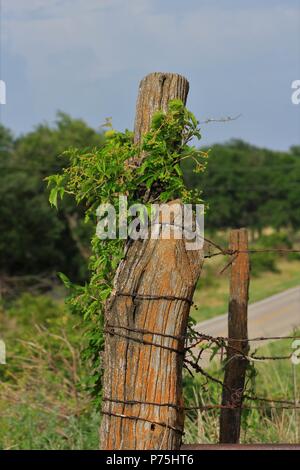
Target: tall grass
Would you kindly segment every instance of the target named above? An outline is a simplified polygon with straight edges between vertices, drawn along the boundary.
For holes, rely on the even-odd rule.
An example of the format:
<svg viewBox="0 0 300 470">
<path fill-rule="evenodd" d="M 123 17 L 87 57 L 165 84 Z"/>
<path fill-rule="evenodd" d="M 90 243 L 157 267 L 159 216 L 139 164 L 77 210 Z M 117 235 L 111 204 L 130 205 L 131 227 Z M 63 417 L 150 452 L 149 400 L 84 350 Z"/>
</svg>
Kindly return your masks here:
<svg viewBox="0 0 300 470">
<path fill-rule="evenodd" d="M 0 365 L 0 449 L 93 449 L 98 447 L 98 429 L 100 418 L 99 413 L 93 411 L 90 398 L 85 388 L 85 380 L 88 374 L 80 360 L 80 350 L 84 340 L 78 319 L 71 317 L 63 304 L 45 296 L 34 296 L 25 294 L 9 307 L 0 307 L 0 322 L 2 326 L 2 336 L 6 343 L 7 353 L 7 365 Z"/>
</svg>

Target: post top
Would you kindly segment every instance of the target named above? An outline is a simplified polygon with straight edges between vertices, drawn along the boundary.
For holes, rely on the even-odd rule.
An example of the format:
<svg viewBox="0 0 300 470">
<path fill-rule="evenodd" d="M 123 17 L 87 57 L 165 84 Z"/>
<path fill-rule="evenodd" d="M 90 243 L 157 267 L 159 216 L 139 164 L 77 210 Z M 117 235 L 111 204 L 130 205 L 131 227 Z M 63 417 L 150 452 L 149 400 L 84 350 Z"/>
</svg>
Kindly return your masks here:
<svg viewBox="0 0 300 470">
<path fill-rule="evenodd" d="M 135 142 L 139 142 L 143 134 L 149 130 L 153 114 L 159 110 L 167 111 L 169 101 L 173 99 L 180 99 L 185 105 L 189 89 L 189 83 L 187 79 L 181 75 L 176 73 L 160 72 L 154 72 L 145 76 L 140 82 L 136 108 L 135 128 L 134 133 Z"/>
</svg>

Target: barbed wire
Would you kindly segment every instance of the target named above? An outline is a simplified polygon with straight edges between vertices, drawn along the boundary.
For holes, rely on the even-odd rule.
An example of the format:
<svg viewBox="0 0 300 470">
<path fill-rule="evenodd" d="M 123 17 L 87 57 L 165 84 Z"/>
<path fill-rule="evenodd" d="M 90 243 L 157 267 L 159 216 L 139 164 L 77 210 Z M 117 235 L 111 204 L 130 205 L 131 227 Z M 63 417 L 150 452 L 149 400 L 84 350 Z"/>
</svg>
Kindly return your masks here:
<svg viewBox="0 0 300 470">
<path fill-rule="evenodd" d="M 226 265 L 219 271 L 219 275 L 223 274 L 232 264 L 237 258 L 239 254 L 250 254 L 248 255 L 255 254 L 270 253 L 287 254 L 296 253 L 300 254 L 300 249 L 288 248 L 250 248 L 246 250 L 235 249 L 225 248 L 209 239 L 203 237 L 203 240 L 210 245 L 214 247 L 219 251 L 211 253 L 209 247 L 209 253 L 204 254 L 204 259 L 210 259 L 219 256 L 232 256 Z"/>
<path fill-rule="evenodd" d="M 102 400 L 106 402 L 131 406 L 144 405 L 148 406 L 173 408 L 179 411 L 207 410 L 220 409 L 235 409 L 240 408 L 249 410 L 250 409 L 262 409 L 265 407 L 257 406 L 253 406 L 233 404 L 229 404 L 225 405 L 221 404 L 199 405 L 191 406 L 181 406 L 177 404 L 173 403 L 162 403 L 149 401 L 137 400 L 126 400 L 114 398 L 107 397 L 103 397 Z M 294 404 L 294 402 L 278 400 L 271 400 L 260 398 L 258 400 L 263 400 L 268 402 L 285 404 L 286 406 L 280 407 L 276 406 L 268 407 L 268 409 L 300 409 L 300 406 Z M 287 406 L 292 404 L 294 406 Z M 249 397 L 244 397 L 245 399 Z M 137 419 L 139 417 L 134 417 Z"/>
<path fill-rule="evenodd" d="M 234 250 L 221 248 L 219 252 L 205 254 L 204 257 L 207 258 L 211 258 L 222 255 L 227 255 L 232 256 L 237 255 L 242 253 L 245 254 L 268 253 L 300 253 L 300 249 L 296 249 L 280 248 L 276 249 L 272 248 L 268 249 L 256 249 L 240 250 L 236 249 Z M 220 248 L 219 246 L 214 244 L 215 247 Z"/>
<path fill-rule="evenodd" d="M 112 404 L 120 404 L 132 407 L 138 405 L 171 408 L 181 411 L 189 412 L 196 411 L 217 411 L 225 409 L 232 410 L 283 410 L 292 411 L 300 409 L 299 402 L 295 399 L 268 397 L 259 396 L 247 391 L 249 378 L 244 385 L 243 389 L 239 390 L 229 387 L 227 383 L 204 369 L 199 363 L 202 358 L 203 352 L 214 346 L 220 349 L 220 351 L 212 351 L 212 357 L 219 353 L 222 359 L 226 350 L 226 361 L 239 360 L 264 362 L 265 361 L 290 360 L 293 354 L 272 356 L 249 353 L 247 349 L 249 342 L 259 342 L 281 340 L 291 340 L 300 339 L 300 335 L 276 336 L 262 336 L 250 338 L 232 338 L 224 336 L 215 337 L 198 331 L 191 327 L 185 335 L 178 335 L 139 328 L 135 328 L 128 325 L 113 325 L 106 323 L 104 331 L 111 335 L 116 335 L 127 340 L 177 353 L 183 357 L 184 368 L 194 377 L 193 372 L 205 377 L 207 385 L 210 382 L 216 383 L 221 390 L 229 392 L 225 404 L 200 404 L 196 406 L 187 406 L 176 403 L 148 401 L 129 399 L 129 400 L 111 397 L 104 397 L 103 401 Z M 300 249 L 280 248 L 275 249 L 271 248 L 260 249 L 234 250 L 225 248 L 209 239 L 203 239 L 210 246 L 214 246 L 218 252 L 205 254 L 203 258 L 212 258 L 218 256 L 230 256 L 231 258 L 221 272 L 225 271 L 233 262 L 239 254 L 270 253 L 300 253 Z M 115 296 L 122 296 L 131 298 L 133 303 L 137 300 L 141 302 L 164 301 L 181 301 L 192 305 L 192 300 L 188 297 L 178 297 L 174 295 L 150 294 L 135 292 L 116 292 Z M 105 410 L 104 414 L 125 419 L 137 420 L 150 422 L 153 426 L 157 425 L 170 428 L 176 432 L 183 434 L 182 430 L 167 423 L 154 421 L 146 417 L 132 414 L 127 409 L 125 414 L 123 406 L 123 413 L 118 413 L 114 410 Z M 149 336 L 161 338 L 161 344 L 154 341 L 149 340 Z M 199 349 L 196 356 L 196 349 L 198 345 Z M 205 347 L 200 346 L 205 341 Z"/>
<path fill-rule="evenodd" d="M 264 397 L 253 395 L 246 393 L 246 387 L 240 391 L 232 389 L 222 380 L 214 376 L 205 370 L 199 364 L 202 352 L 208 348 L 198 348 L 200 349 L 197 359 L 192 351 L 203 341 L 209 342 L 216 345 L 221 348 L 235 353 L 229 360 L 241 358 L 249 362 L 252 360 L 261 361 L 290 359 L 292 354 L 284 356 L 259 356 L 248 354 L 228 343 L 231 341 L 241 342 L 292 339 L 300 339 L 299 335 L 261 337 L 253 338 L 240 338 L 236 339 L 222 336 L 215 337 L 196 331 L 190 327 L 190 333 L 185 335 L 172 335 L 146 329 L 135 328 L 127 326 L 106 324 L 105 331 L 109 334 L 118 336 L 128 340 L 174 352 L 180 355 L 185 355 L 184 359 L 184 367 L 191 373 L 190 368 L 205 377 L 208 383 L 210 381 L 216 383 L 221 387 L 229 392 L 231 401 L 227 404 L 217 404 L 193 406 L 180 406 L 173 403 L 161 403 L 133 400 L 124 400 L 109 398 L 104 398 L 104 401 L 109 401 L 113 403 L 122 403 L 128 405 L 149 405 L 161 407 L 171 407 L 179 410 L 190 411 L 194 410 L 205 411 L 222 409 L 261 410 L 271 409 L 278 410 L 293 410 L 300 409 L 297 401 L 283 398 Z M 156 343 L 155 341 L 144 340 L 143 335 L 151 335 L 179 342 L 186 341 L 192 336 L 198 340 L 185 347 L 183 351 L 169 345 Z M 113 416 L 138 420 L 145 420 L 141 416 L 121 415 L 110 411 L 105 413 Z M 151 295 L 151 298 L 144 298 L 140 300 L 155 300 L 164 298 L 164 296 L 155 296 Z M 261 405 L 244 405 L 244 401 L 261 402 Z M 166 423 L 152 422 L 150 423 L 164 426 Z M 124 334 L 118 331 L 118 329 L 124 330 L 129 334 Z M 135 333 L 140 335 L 140 337 L 133 336 L 129 333 Z M 191 353 L 189 357 L 185 356 L 187 352 Z"/>
<path fill-rule="evenodd" d="M 115 398 L 104 397 L 103 401 L 114 403 L 121 403 L 125 405 L 144 405 L 174 408 L 185 411 L 204 411 L 228 409 L 255 410 L 299 410 L 300 406 L 296 399 L 290 400 L 282 398 L 262 397 L 247 393 L 246 387 L 240 391 L 232 389 L 222 380 L 214 376 L 199 365 L 202 354 L 215 344 L 221 351 L 212 351 L 213 355 L 219 354 L 223 360 L 223 350 L 232 355 L 228 360 L 242 359 L 249 362 L 254 361 L 262 362 L 267 361 L 290 360 L 293 354 L 273 356 L 250 354 L 245 352 L 240 348 L 236 347 L 236 342 L 246 346 L 249 342 L 257 342 L 300 339 L 300 335 L 276 336 L 262 336 L 250 338 L 232 338 L 224 336 L 215 337 L 198 331 L 190 327 L 189 332 L 183 335 L 175 335 L 139 328 L 134 328 L 127 325 L 113 325 L 106 323 L 104 332 L 111 335 L 115 335 L 125 340 L 163 349 L 183 356 L 184 367 L 193 376 L 192 370 L 206 378 L 207 382 L 212 381 L 230 393 L 230 402 L 226 404 L 213 404 L 193 406 L 182 406 L 172 403 L 161 403 L 132 400 L 122 400 Z M 239 254 L 270 253 L 300 253 L 299 249 L 279 248 L 233 250 L 225 248 L 209 239 L 204 238 L 205 242 L 214 247 L 219 251 L 204 255 L 204 258 L 212 258 L 216 256 L 230 256 L 231 258 L 222 271 L 223 272 L 229 267 Z M 129 297 L 134 301 L 166 301 L 170 302 L 177 301 L 193 304 L 192 299 L 173 295 L 153 294 L 134 292 L 122 292 L 116 291 L 115 296 Z M 128 419 L 146 421 L 152 424 L 169 428 L 181 433 L 180 429 L 173 427 L 167 423 L 154 421 L 143 417 L 119 413 L 109 410 L 102 413 L 113 416 Z M 144 335 L 158 337 L 166 340 L 169 344 L 159 343 L 144 338 Z M 195 356 L 195 349 L 205 341 L 209 347 L 199 348 L 198 357 Z M 24 281 L 24 277 L 7 279 L 12 282 Z M 171 347 L 170 342 L 177 341 L 176 345 Z M 246 402 L 259 403 L 254 405 Z M 182 347 L 185 341 L 186 346 Z"/>
</svg>

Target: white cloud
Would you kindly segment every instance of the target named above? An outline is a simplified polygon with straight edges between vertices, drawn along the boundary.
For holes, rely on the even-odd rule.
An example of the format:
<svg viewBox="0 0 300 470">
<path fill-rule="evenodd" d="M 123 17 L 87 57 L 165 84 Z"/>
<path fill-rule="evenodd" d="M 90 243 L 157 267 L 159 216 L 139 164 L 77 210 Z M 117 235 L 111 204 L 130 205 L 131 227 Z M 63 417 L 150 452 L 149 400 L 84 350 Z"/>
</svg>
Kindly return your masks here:
<svg viewBox="0 0 300 470">
<path fill-rule="evenodd" d="M 27 12 L 31 12 L 37 9 L 43 8 L 47 8 L 49 5 L 49 1 L 45 0 L 11 0 L 4 0 L 3 3 L 3 7 L 7 13 L 11 13 L 10 14 L 19 12 L 22 13 Z"/>
<path fill-rule="evenodd" d="M 299 48 L 300 18 L 299 11 L 290 2 L 256 1 L 238 2 L 229 9 L 230 0 L 189 1 L 169 0 L 171 7 L 168 11 L 166 0 L 3 0 L 2 36 L 4 40 L 2 47 L 6 56 L 19 58 L 24 65 L 23 70 L 42 119 L 47 116 L 44 110 L 59 108 L 73 111 L 69 104 L 76 101 L 80 110 L 84 108 L 87 114 L 93 105 L 92 92 L 101 102 L 101 107 L 107 105 L 108 115 L 119 106 L 114 101 L 125 95 L 125 107 L 129 84 L 151 71 L 177 71 L 195 79 L 193 89 L 197 88 L 197 79 L 201 80 L 201 89 L 206 86 L 208 91 L 214 86 L 215 94 L 218 98 L 209 97 L 211 110 L 212 99 L 216 99 L 215 110 L 219 109 L 220 96 L 226 88 L 231 93 L 230 104 L 237 100 L 235 112 L 244 112 L 244 82 L 253 83 L 252 96 L 266 93 L 265 88 L 282 63 L 281 84 L 287 79 L 287 100 L 289 100 L 289 84 L 296 76 L 286 77 L 300 57 Z M 273 101 L 277 100 L 276 85 L 274 85 Z M 115 89 L 121 90 L 118 98 L 114 98 Z M 206 99 L 201 95 L 201 105 Z"/>
<path fill-rule="evenodd" d="M 6 0 L 3 10 L 12 15 L 17 12 L 18 17 L 11 16 L 4 24 L 4 37 L 12 52 L 23 56 L 26 60 L 29 72 L 34 78 L 53 77 L 53 73 L 57 73 L 55 63 L 60 64 L 62 74 L 70 70 L 91 80 L 111 75 L 149 63 L 158 64 L 178 62 L 185 66 L 200 60 L 208 64 L 213 61 L 233 61 L 240 57 L 252 55 L 259 56 L 285 43 L 285 37 L 291 38 L 299 28 L 299 17 L 295 9 L 282 6 L 269 8 L 265 7 L 226 9 L 207 6 L 191 10 L 187 8 L 183 16 L 179 17 L 174 10 L 163 14 L 153 9 L 151 0 L 67 0 L 50 2 L 46 0 Z M 43 17 L 33 15 L 43 12 Z M 27 20 L 21 20 L 23 14 Z"/>
<path fill-rule="evenodd" d="M 54 0 L 3 0 L 3 12 L 5 16 L 17 19 L 29 19 L 33 17 L 43 17 L 52 16 L 56 17 L 67 16 L 71 16 L 89 11 L 97 10 L 108 7 L 114 7 L 118 2 L 118 0 Z"/>
</svg>

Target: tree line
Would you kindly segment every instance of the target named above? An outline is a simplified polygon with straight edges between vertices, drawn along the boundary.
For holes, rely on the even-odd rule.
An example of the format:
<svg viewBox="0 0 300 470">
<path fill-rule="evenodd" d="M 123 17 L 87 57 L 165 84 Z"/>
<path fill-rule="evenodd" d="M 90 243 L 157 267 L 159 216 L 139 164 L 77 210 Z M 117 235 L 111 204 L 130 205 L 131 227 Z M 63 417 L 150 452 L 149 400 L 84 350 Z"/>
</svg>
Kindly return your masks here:
<svg viewBox="0 0 300 470">
<path fill-rule="evenodd" d="M 58 173 L 67 163 L 64 153 L 67 148 L 91 149 L 104 143 L 104 134 L 91 128 L 83 121 L 59 112 L 54 125 L 42 124 L 31 132 L 15 138 L 10 130 L 0 124 L 0 275 L 17 275 L 47 273 L 61 271 L 79 282 L 85 279 L 87 270 L 86 261 L 89 255 L 89 242 L 94 227 L 84 223 L 83 216 L 84 208 L 77 207 L 67 196 L 58 211 L 54 211 L 48 203 L 49 193 L 44 179 L 51 174 Z M 207 209 L 205 221 L 206 230 L 213 231 L 244 226 L 260 232 L 267 226 L 278 230 L 284 227 L 293 231 L 300 229 L 300 147 L 295 146 L 285 152 L 259 148 L 239 140 L 234 140 L 224 144 L 211 145 L 206 171 L 202 173 L 195 173 L 192 163 L 188 162 L 184 166 L 185 179 L 190 187 L 200 190 Z"/>
</svg>

